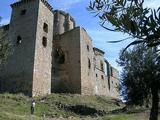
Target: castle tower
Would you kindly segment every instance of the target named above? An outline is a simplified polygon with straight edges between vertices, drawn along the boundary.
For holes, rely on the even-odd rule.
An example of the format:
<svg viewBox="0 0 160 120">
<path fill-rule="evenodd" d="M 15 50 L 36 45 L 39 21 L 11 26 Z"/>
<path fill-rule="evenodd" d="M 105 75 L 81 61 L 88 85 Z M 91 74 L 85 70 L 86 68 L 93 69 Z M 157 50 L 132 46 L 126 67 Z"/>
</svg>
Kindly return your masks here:
<svg viewBox="0 0 160 120">
<path fill-rule="evenodd" d="M 55 14 L 54 17 L 54 35 L 61 34 L 75 28 L 75 22 L 73 18 L 68 14 L 63 11 L 59 10 L 55 10 L 54 13 Z"/>
<path fill-rule="evenodd" d="M 51 55 L 52 49 L 53 27 L 53 22 L 54 17 L 52 7 L 48 4 L 46 0 L 22 0 L 20 1 L 15 3 L 11 5 L 12 9 L 12 14 L 10 23 L 9 34 L 10 40 L 12 41 L 13 45 L 13 53 L 11 57 L 10 56 L 9 61 L 8 63 L 0 74 L 0 76 L 2 79 L 3 88 L 0 89 L 8 90 L 6 91 L 8 92 L 15 92 L 13 93 L 22 92 L 31 96 L 37 96 L 46 94 L 50 94 L 51 90 Z"/>
</svg>

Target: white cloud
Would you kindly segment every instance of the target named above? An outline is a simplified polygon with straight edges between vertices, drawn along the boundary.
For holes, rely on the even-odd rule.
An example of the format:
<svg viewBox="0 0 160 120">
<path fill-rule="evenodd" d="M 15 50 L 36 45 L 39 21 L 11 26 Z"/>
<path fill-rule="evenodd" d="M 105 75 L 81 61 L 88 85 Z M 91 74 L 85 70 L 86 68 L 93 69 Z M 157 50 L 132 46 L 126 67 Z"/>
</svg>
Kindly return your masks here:
<svg viewBox="0 0 160 120">
<path fill-rule="evenodd" d="M 145 0 L 144 5 L 145 6 L 151 8 L 155 8 L 156 10 L 159 6 L 160 8 L 160 1 L 158 0 Z"/>
<path fill-rule="evenodd" d="M 2 25 L 8 24 L 10 22 L 9 18 L 7 19 L 8 18 L 5 19 L 3 18 L 0 23 Z"/>
<path fill-rule="evenodd" d="M 51 2 L 57 9 L 66 10 L 70 9 L 72 6 L 85 0 L 53 0 L 55 1 L 51 0 L 53 1 L 50 0 L 50 4 Z"/>
</svg>

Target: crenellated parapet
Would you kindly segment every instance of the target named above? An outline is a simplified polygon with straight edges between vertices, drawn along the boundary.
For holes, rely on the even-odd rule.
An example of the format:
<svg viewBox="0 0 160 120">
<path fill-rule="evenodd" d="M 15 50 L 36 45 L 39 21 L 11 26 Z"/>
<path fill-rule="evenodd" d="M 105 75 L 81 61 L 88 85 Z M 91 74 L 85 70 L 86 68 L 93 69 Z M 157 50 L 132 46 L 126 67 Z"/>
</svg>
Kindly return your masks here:
<svg viewBox="0 0 160 120">
<path fill-rule="evenodd" d="M 53 9 L 53 7 L 46 1 L 48 0 L 21 0 L 17 2 L 12 4 L 11 5 L 12 9 L 14 7 L 22 6 L 21 5 L 35 1 L 39 1 L 43 2 L 46 7 L 52 12 L 54 12 Z"/>
<path fill-rule="evenodd" d="M 34 1 L 37 1 L 35 0 L 21 0 L 19 1 L 14 3 L 10 5 L 13 9 L 13 7 L 18 7 L 24 4 Z"/>
<path fill-rule="evenodd" d="M 101 50 L 98 48 L 95 47 L 93 48 L 94 54 L 102 56 L 104 56 L 105 52 Z"/>
<path fill-rule="evenodd" d="M 74 18 L 67 13 L 61 10 L 54 10 L 54 12 L 55 14 L 59 12 L 61 14 L 65 16 L 69 15 L 71 20 L 71 21 L 75 22 Z"/>
<path fill-rule="evenodd" d="M 55 10 L 54 13 L 54 34 L 61 34 L 65 32 L 75 28 L 75 21 L 72 16 L 71 16 L 67 13 L 63 11 L 59 10 Z"/>
<path fill-rule="evenodd" d="M 50 11 L 54 13 L 53 7 L 46 1 L 48 0 L 40 0 L 45 4 L 43 5 L 47 5 L 46 6 Z"/>
</svg>

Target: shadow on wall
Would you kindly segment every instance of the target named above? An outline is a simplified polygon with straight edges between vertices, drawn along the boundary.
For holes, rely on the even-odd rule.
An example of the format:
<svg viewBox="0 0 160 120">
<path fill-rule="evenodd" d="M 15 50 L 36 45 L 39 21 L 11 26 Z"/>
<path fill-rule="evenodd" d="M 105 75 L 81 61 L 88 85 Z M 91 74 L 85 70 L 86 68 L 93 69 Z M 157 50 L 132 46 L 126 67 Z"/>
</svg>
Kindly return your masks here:
<svg viewBox="0 0 160 120">
<path fill-rule="evenodd" d="M 69 84 L 61 81 L 59 81 L 59 84 L 58 82 L 56 86 L 55 84 L 53 88 L 52 86 L 52 93 L 73 93 L 73 91 L 71 91 L 71 87 L 68 85 Z"/>
<path fill-rule="evenodd" d="M 71 83 L 67 82 L 68 76 L 66 73 L 65 59 L 65 55 L 62 49 L 61 48 L 61 47 L 54 49 L 53 54 L 53 61 L 52 66 L 53 64 L 52 69 L 52 85 L 51 89 L 52 87 L 51 92 L 54 93 L 73 93 L 71 89 L 72 88 L 69 84 Z"/>
<path fill-rule="evenodd" d="M 19 80 L 22 79 L 20 76 L 16 76 L 16 78 L 20 77 L 19 78 L 21 79 L 11 79 L 14 78 L 15 78 L 15 76 L 13 77 L 8 77 L 4 79 L 5 78 L 0 78 L 0 93 L 11 93 L 13 94 L 22 93 L 28 96 L 32 96 L 32 90 L 31 92 L 32 84 L 32 83 L 28 81 L 23 79 L 23 80 Z"/>
</svg>

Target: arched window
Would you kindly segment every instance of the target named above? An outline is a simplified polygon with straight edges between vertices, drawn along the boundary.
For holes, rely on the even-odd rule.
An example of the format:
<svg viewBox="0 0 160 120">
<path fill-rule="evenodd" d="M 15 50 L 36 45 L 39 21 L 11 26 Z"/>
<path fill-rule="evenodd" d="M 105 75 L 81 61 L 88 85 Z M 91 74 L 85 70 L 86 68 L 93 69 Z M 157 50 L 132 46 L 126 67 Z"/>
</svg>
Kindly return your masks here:
<svg viewBox="0 0 160 120">
<path fill-rule="evenodd" d="M 62 49 L 58 49 L 58 47 L 54 52 L 54 56 L 58 63 L 60 64 L 64 64 L 65 62 L 65 54 Z"/>
<path fill-rule="evenodd" d="M 48 24 L 46 23 L 44 23 L 43 28 L 44 32 L 48 33 Z"/>
<path fill-rule="evenodd" d="M 64 64 L 65 62 L 65 56 L 66 55 L 62 54 L 59 56 L 59 64 Z"/>
<path fill-rule="evenodd" d="M 47 38 L 45 37 L 42 38 L 42 43 L 43 47 L 47 47 Z"/>
</svg>

